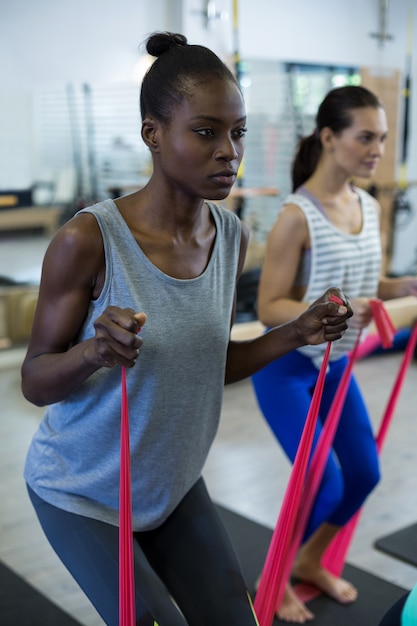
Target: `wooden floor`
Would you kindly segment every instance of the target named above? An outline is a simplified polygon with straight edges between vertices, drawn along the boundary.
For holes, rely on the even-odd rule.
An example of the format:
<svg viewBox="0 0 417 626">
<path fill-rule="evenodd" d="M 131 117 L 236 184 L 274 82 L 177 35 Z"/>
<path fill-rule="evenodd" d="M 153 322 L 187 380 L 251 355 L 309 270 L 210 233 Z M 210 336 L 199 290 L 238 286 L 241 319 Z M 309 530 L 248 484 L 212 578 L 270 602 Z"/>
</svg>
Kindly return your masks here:
<svg viewBox="0 0 417 626">
<path fill-rule="evenodd" d="M 25 347 L 17 347 L 11 350 L 0 351 L 0 396 L 2 400 L 0 419 L 0 470 L 2 479 L 0 483 L 0 559 L 12 568 L 86 626 L 104 626 L 102 622 L 59 561 L 44 538 L 28 499 L 22 477 L 22 471 L 27 447 L 44 411 L 25 402 L 20 391 L 20 366 Z M 226 388 L 221 425 L 205 468 L 205 477 L 212 495 L 216 501 L 244 515 L 271 527 L 275 524 L 290 471 L 289 465 L 265 424 L 256 404 L 250 382 L 245 381 Z M 366 503 L 348 558 L 349 563 L 406 588 L 411 588 L 417 581 L 417 569 L 378 552 L 372 547 L 375 539 L 417 521 L 417 361 L 412 361 L 382 455 L 383 480 Z M 376 429 L 382 414 L 401 359 L 401 354 L 388 354 L 369 358 L 358 363 L 355 371 L 363 390 Z M 48 240 L 41 236 L 30 237 L 18 235 L 0 241 L 0 276 L 10 267 L 18 277 L 36 277 L 40 271 L 40 263 Z"/>
</svg>

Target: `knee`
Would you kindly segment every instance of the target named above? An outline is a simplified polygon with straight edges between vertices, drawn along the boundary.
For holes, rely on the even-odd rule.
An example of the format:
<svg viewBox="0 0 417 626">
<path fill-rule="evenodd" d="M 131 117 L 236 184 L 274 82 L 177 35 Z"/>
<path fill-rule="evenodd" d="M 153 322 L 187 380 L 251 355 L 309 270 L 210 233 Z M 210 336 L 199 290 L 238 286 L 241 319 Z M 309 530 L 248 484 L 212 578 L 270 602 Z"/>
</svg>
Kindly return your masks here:
<svg viewBox="0 0 417 626">
<path fill-rule="evenodd" d="M 376 464 L 376 465 L 373 470 L 370 474 L 369 481 L 370 485 L 369 486 L 369 490 L 372 491 L 377 485 L 380 481 L 381 477 L 381 473 L 379 464 Z"/>
<path fill-rule="evenodd" d="M 363 466 L 360 467 L 353 482 L 355 489 L 363 494 L 363 497 L 365 497 L 371 493 L 375 488 L 379 482 L 381 478 L 380 468 L 377 458 L 374 463 Z"/>
<path fill-rule="evenodd" d="M 333 512 L 337 510 L 343 501 L 344 495 L 344 485 L 342 477 L 340 473 L 334 472 L 335 473 L 325 475 L 315 501 L 309 520 L 305 533 L 304 540 L 308 539 L 322 523 L 326 521 L 332 516 Z"/>
</svg>

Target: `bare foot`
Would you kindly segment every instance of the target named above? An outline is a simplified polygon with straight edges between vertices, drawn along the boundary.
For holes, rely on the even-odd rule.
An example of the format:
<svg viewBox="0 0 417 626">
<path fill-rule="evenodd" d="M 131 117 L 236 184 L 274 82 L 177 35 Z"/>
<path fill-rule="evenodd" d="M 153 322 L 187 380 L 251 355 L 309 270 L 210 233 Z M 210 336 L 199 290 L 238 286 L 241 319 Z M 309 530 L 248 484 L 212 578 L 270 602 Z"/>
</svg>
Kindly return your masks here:
<svg viewBox="0 0 417 626">
<path fill-rule="evenodd" d="M 305 567 L 305 564 L 297 564 L 293 571 L 294 576 L 303 582 L 309 583 L 315 586 L 323 592 L 334 599 L 343 604 L 354 602 L 357 598 L 358 593 L 356 588 L 349 582 L 342 578 L 335 576 L 328 570 L 322 567 L 314 568 L 310 566 Z"/>
<path fill-rule="evenodd" d="M 279 619 L 287 622 L 303 624 L 314 619 L 314 615 L 307 608 L 304 604 L 296 595 L 291 586 L 287 583 L 284 593 L 284 595 L 279 607 L 277 607 L 276 614 Z"/>
</svg>

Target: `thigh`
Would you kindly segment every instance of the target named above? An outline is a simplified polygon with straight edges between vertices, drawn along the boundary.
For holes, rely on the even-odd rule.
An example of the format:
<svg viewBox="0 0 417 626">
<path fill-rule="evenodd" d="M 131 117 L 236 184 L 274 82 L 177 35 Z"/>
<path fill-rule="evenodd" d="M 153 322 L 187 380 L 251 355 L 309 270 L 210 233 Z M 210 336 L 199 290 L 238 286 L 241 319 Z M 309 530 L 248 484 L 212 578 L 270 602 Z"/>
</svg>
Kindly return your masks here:
<svg viewBox="0 0 417 626">
<path fill-rule="evenodd" d="M 312 395 L 318 375 L 318 371 L 309 359 L 295 351 L 275 361 L 252 376 L 252 383 L 260 410 L 279 443 L 290 460 L 294 461 L 311 403 Z M 314 444 L 321 430 L 320 424 L 318 422 L 314 440 Z"/>
<path fill-rule="evenodd" d="M 64 511 L 45 502 L 29 488 L 29 494 L 43 529 L 52 547 L 108 626 L 119 626 L 119 532 L 117 527 L 102 522 Z M 186 626 L 186 622 L 172 601 L 165 587 L 153 571 L 139 546 L 135 544 L 134 548 L 136 593 L 135 597 L 137 626 L 154 626 L 154 618 L 158 617 L 159 626 Z"/>
<path fill-rule="evenodd" d="M 333 449 L 337 457 L 343 479 L 343 498 L 338 507 L 334 509 L 329 521 L 337 525 L 344 525 L 361 506 L 378 482 L 380 477 L 379 460 L 374 434 L 367 409 L 361 393 L 354 376 L 352 375 L 333 444 Z M 341 371 L 335 376 L 333 372 L 329 379 L 326 394 L 323 398 L 324 409 L 327 413 L 335 394 Z M 343 361 L 337 367 L 343 365 Z"/>
<path fill-rule="evenodd" d="M 359 479 L 365 484 L 375 484 L 379 477 L 379 464 L 374 433 L 366 405 L 354 375 L 352 376 L 350 382 L 333 445 L 341 466 L 345 482 L 348 486 L 351 481 L 356 484 Z M 332 398 L 335 392 L 330 389 Z"/>
<path fill-rule="evenodd" d="M 292 352 L 263 369 L 251 378 L 261 411 L 289 459 L 293 462 L 295 458 L 310 407 L 319 372 L 310 359 L 296 352 Z M 339 505 L 343 491 L 343 484 L 339 464 L 334 453 L 330 450 L 316 498 L 310 516 L 303 540 L 304 542 L 328 518 Z M 314 450 L 322 430 L 322 415 L 326 415 L 327 409 L 323 407 L 326 394 L 331 400 L 335 390 L 329 388 L 329 378 L 327 374 L 324 386 L 323 395 L 312 443 L 312 450 Z"/>
<path fill-rule="evenodd" d="M 217 511 L 208 494 L 203 480 L 200 479 L 169 518 L 161 527 L 147 533 L 141 533 L 138 539 L 149 561 L 159 576 L 163 579 L 190 626 L 256 626 L 256 621 L 237 557 L 230 539 Z"/>
</svg>

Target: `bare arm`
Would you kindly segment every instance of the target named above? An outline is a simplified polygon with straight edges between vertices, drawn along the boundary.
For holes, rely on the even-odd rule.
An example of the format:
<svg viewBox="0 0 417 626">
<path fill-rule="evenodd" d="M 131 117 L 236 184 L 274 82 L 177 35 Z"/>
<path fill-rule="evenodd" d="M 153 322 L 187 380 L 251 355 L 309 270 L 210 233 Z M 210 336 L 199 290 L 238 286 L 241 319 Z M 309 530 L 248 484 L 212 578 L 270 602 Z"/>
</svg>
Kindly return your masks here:
<svg viewBox="0 0 417 626">
<path fill-rule="evenodd" d="M 334 341 L 341 338 L 348 326 L 347 320 L 352 316 L 352 309 L 346 297 L 337 289 L 331 288 L 296 319 L 271 329 L 268 333 L 249 341 L 230 341 L 228 351 L 225 383 L 229 384 L 250 376 L 269 363 L 294 349 L 307 344 L 315 345 L 328 341 Z M 332 295 L 336 295 L 345 305 L 340 305 L 329 300 Z"/>
<path fill-rule="evenodd" d="M 311 306 L 297 300 L 292 288 L 302 249 L 308 241 L 308 233 L 303 214 L 297 206 L 289 205 L 279 217 L 269 236 L 259 292 L 259 318 L 265 324 L 274 328 L 260 337 L 249 341 L 230 341 L 228 349 L 225 380 L 226 384 L 238 381 L 251 375 L 267 364 L 294 349 L 309 343 L 313 344 L 339 339 L 347 327 L 347 319 L 353 314 L 350 305 L 338 289 L 328 290 L 324 296 Z M 338 296 L 347 306 L 340 306 L 328 300 L 332 293 Z"/>
<path fill-rule="evenodd" d="M 380 277 L 377 296 L 383 300 L 387 300 L 409 296 L 417 296 L 417 277 L 415 276 L 406 275 L 406 276 L 397 277 L 393 278 L 384 276 Z M 381 214 L 381 206 L 375 201 L 379 215 Z"/>
<path fill-rule="evenodd" d="M 388 300 L 410 296 L 417 297 L 417 278 L 412 276 L 405 276 L 396 278 L 381 277 L 378 286 L 378 297 L 383 300 Z M 351 326 L 359 329 L 368 326 L 372 320 L 372 312 L 369 298 L 352 298 L 351 303 L 354 313 Z"/>
<path fill-rule="evenodd" d="M 309 247 L 309 238 L 307 225 L 304 215 L 297 205 L 287 205 L 282 210 L 269 234 L 266 247 L 265 258 L 260 280 L 258 294 L 258 316 L 261 322 L 269 327 L 285 323 L 297 317 L 308 308 L 308 303 L 301 302 L 304 290 L 294 286 L 295 279 L 301 256 L 304 250 Z"/>
<path fill-rule="evenodd" d="M 382 277 L 380 280 L 378 290 L 378 297 L 385 300 L 408 296 L 417 296 L 417 277 L 413 276 L 404 276 L 402 277 L 394 278 Z"/>
<path fill-rule="evenodd" d="M 110 307 L 96 320 L 94 337 L 78 344 L 73 344 L 85 319 L 90 301 L 98 296 L 101 290 L 105 274 L 103 246 L 100 230 L 93 216 L 86 214 L 75 217 L 60 230 L 49 245 L 44 260 L 38 301 L 28 350 L 22 366 L 22 391 L 27 400 L 39 406 L 62 400 L 78 388 L 80 384 L 101 367 L 112 367 L 116 365 L 133 366 L 142 340 L 137 335 L 138 328 L 145 323 L 145 314 L 137 315 L 132 310 Z"/>
</svg>

